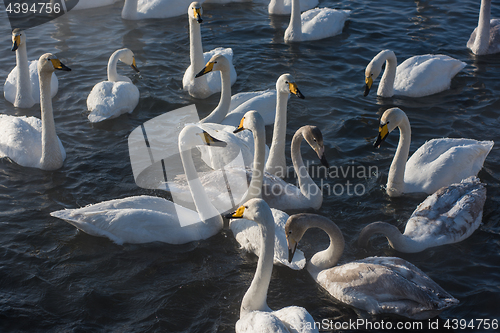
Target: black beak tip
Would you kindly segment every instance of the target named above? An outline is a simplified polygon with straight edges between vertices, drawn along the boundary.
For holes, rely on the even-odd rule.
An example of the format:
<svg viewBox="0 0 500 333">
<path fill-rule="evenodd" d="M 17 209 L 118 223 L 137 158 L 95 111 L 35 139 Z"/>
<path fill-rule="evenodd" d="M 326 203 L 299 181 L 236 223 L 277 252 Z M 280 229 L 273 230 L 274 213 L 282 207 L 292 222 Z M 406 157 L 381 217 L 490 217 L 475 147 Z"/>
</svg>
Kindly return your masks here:
<svg viewBox="0 0 500 333">
<path fill-rule="evenodd" d="M 369 94 L 370 90 L 371 89 L 367 86 L 369 85 L 365 85 L 364 95 L 363 96 L 365 97 Z"/>
<path fill-rule="evenodd" d="M 12 46 L 11 51 L 16 51 L 18 48 L 17 44 L 16 44 Z"/>
<path fill-rule="evenodd" d="M 195 79 L 196 78 L 200 77 L 206 74 L 204 71 L 204 70 L 203 68 L 200 72 L 195 75 Z"/>
<path fill-rule="evenodd" d="M 61 67 L 60 70 L 65 71 L 71 71 L 71 68 L 68 67 L 61 63 Z"/>
<path fill-rule="evenodd" d="M 201 24 L 203 21 L 203 19 L 199 18 L 198 17 L 197 22 Z"/>
<path fill-rule="evenodd" d="M 289 248 L 288 255 L 288 262 L 291 263 L 293 259 L 294 252 L 290 249 Z"/>
<path fill-rule="evenodd" d="M 329 168 L 329 164 L 325 156 L 326 155 L 323 155 L 320 160 L 323 166 L 326 166 L 324 167 Z"/>
<path fill-rule="evenodd" d="M 228 219 L 232 219 L 233 217 L 231 216 L 235 213 L 231 213 L 223 215 L 224 217 L 224 218 Z"/>
</svg>

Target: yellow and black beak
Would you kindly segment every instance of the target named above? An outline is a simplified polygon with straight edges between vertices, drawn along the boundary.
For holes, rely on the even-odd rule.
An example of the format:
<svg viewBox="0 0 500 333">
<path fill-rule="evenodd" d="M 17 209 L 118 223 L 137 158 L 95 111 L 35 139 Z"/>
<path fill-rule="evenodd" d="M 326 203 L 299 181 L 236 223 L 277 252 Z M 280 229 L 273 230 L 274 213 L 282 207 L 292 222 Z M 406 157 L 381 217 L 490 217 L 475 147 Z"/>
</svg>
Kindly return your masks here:
<svg viewBox="0 0 500 333">
<path fill-rule="evenodd" d="M 137 68 L 135 58 L 134 56 L 133 61 L 131 66 L 134 71 L 139 72 L 141 71 Z"/>
<path fill-rule="evenodd" d="M 373 80 L 371 76 L 365 78 L 365 87 L 364 96 L 366 97 L 369 93 L 370 90 L 373 83 Z"/>
<path fill-rule="evenodd" d="M 16 51 L 18 49 L 20 42 L 20 35 L 16 35 L 13 39 L 13 43 L 12 46 L 11 51 Z"/>
<path fill-rule="evenodd" d="M 196 73 L 195 78 L 201 77 L 202 76 L 212 71 L 215 63 L 213 62 L 208 62 L 204 68 L 197 74 Z"/>
<path fill-rule="evenodd" d="M 52 63 L 54 68 L 58 70 L 69 71 L 71 71 L 71 69 L 63 64 L 59 59 L 50 59 L 50 60 Z"/>
<path fill-rule="evenodd" d="M 298 97 L 298 98 L 303 99 L 306 97 L 298 90 L 296 83 L 289 83 L 289 88 L 290 92 Z"/>
<path fill-rule="evenodd" d="M 217 139 L 212 136 L 205 131 L 201 132 L 203 133 L 199 133 L 199 134 L 203 141 L 205 145 L 216 147 L 226 147 L 227 145 L 227 143 L 223 141 Z"/>
<path fill-rule="evenodd" d="M 294 254 L 297 248 L 298 243 L 291 237 L 290 236 L 289 238 L 287 234 L 288 253 L 288 262 L 291 263 L 293 259 Z"/>
<path fill-rule="evenodd" d="M 194 14 L 194 16 L 198 23 L 202 23 L 203 21 L 201 15 L 201 8 L 193 8 Z"/>
<path fill-rule="evenodd" d="M 376 142 L 374 143 L 374 147 L 376 148 L 380 148 L 381 143 L 385 140 L 389 133 L 388 126 L 388 122 L 379 127 L 379 133 Z"/>
<path fill-rule="evenodd" d="M 241 120 L 239 125 L 238 128 L 233 131 L 233 133 L 237 133 L 241 131 L 245 130 L 243 123 L 244 123 L 245 118 L 244 116 Z"/>
<path fill-rule="evenodd" d="M 241 206 L 233 213 L 231 213 L 224 216 L 229 219 L 236 218 L 243 218 L 243 214 L 245 209 L 245 206 Z"/>
</svg>

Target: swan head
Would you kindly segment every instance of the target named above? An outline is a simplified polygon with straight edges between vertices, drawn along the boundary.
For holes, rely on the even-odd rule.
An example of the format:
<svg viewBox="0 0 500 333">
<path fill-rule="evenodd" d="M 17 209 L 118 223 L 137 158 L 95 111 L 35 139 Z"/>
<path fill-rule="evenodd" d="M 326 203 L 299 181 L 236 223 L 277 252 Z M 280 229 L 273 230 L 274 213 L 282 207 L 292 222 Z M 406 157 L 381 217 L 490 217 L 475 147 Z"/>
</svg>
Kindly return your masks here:
<svg viewBox="0 0 500 333">
<path fill-rule="evenodd" d="M 197 74 L 196 74 L 195 78 L 201 77 L 202 76 L 213 71 L 229 71 L 230 69 L 230 63 L 229 61 L 224 55 L 220 54 L 215 54 L 209 61 L 203 69 Z"/>
<path fill-rule="evenodd" d="M 325 167 L 329 168 L 329 164 L 325 157 L 324 146 L 323 140 L 322 133 L 318 127 L 309 125 L 307 125 L 298 130 L 302 131 L 302 135 L 306 141 L 310 146 L 317 154 L 321 162 Z"/>
<path fill-rule="evenodd" d="M 392 57 L 396 58 L 394 52 L 390 50 L 383 50 L 373 58 L 367 66 L 365 72 L 365 87 L 364 96 L 368 95 L 373 84 L 373 80 L 377 78 L 380 74 L 383 66 L 388 57 Z"/>
<path fill-rule="evenodd" d="M 46 53 L 39 58 L 38 65 L 38 72 L 41 73 L 52 73 L 57 70 L 67 71 L 71 71 L 71 69 L 63 64 L 56 56 L 50 53 Z"/>
<path fill-rule="evenodd" d="M 291 93 L 298 97 L 299 98 L 303 99 L 305 98 L 303 94 L 299 91 L 295 82 L 295 80 L 291 74 L 282 74 L 278 79 L 276 83 L 276 89 L 278 93 L 287 93 L 285 94 Z"/>
<path fill-rule="evenodd" d="M 311 214 L 303 213 L 299 213 L 301 214 L 296 214 L 289 217 L 285 225 L 285 231 L 288 247 L 289 254 L 288 259 L 289 262 L 292 262 L 294 254 L 297 248 L 299 242 L 309 227 L 309 222 Z"/>
<path fill-rule="evenodd" d="M 209 146 L 220 147 L 224 147 L 228 144 L 213 137 L 205 131 L 193 124 L 187 124 L 182 130 L 179 134 L 179 150 L 189 150 L 194 147 L 204 145 Z"/>
<path fill-rule="evenodd" d="M 241 218 L 257 222 L 259 224 L 268 226 L 274 226 L 274 219 L 271 210 L 268 205 L 263 199 L 259 198 L 254 198 L 249 200 L 241 206 L 233 213 L 224 216 L 229 219 Z"/>
<path fill-rule="evenodd" d="M 387 137 L 390 132 L 391 132 L 403 122 L 408 120 L 408 119 L 404 111 L 398 108 L 392 108 L 385 111 L 380 119 L 379 132 L 376 142 L 374 144 L 374 148 L 379 148 L 381 144 Z"/>
<path fill-rule="evenodd" d="M 115 52 L 119 52 L 119 56 L 118 59 L 122 62 L 132 67 L 133 71 L 140 72 L 141 71 L 137 68 L 134 54 L 131 50 L 127 48 L 123 48 Z"/>
<path fill-rule="evenodd" d="M 19 28 L 17 28 L 12 31 L 12 46 L 11 50 L 14 51 L 16 51 L 19 47 L 20 45 L 25 44 L 26 40 L 25 32 L 21 29 Z"/>
<path fill-rule="evenodd" d="M 244 130 L 248 129 L 252 131 L 253 132 L 257 130 L 259 128 L 265 128 L 265 124 L 261 114 L 254 110 L 250 111 L 246 112 L 244 116 L 241 120 L 239 125 L 238 128 L 233 131 L 233 133 L 237 133 Z"/>
<path fill-rule="evenodd" d="M 202 23 L 202 16 L 203 12 L 202 8 L 201 3 L 197 2 L 192 2 L 189 7 L 188 10 L 188 15 L 191 20 L 194 20 L 198 22 L 198 23 Z"/>
</svg>

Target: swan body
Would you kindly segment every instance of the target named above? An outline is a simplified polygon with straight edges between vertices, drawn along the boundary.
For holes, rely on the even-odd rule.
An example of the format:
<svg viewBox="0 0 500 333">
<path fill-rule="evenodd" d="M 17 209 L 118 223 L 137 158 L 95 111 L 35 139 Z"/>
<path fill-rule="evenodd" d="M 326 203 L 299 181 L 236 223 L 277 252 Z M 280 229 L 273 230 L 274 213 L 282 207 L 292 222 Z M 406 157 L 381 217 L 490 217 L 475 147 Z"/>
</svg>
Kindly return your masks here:
<svg viewBox="0 0 500 333">
<path fill-rule="evenodd" d="M 193 97 L 202 99 L 221 91 L 221 76 L 213 72 L 195 79 L 195 76 L 215 54 L 222 54 L 228 59 L 230 66 L 230 86 L 236 82 L 237 76 L 236 72 L 232 63 L 233 52 L 231 48 L 217 48 L 208 52 L 203 53 L 200 25 L 202 21 L 202 8 L 200 2 L 192 2 L 188 9 L 189 30 L 190 40 L 190 65 L 187 69 L 183 78 L 183 89 L 187 91 Z"/>
<path fill-rule="evenodd" d="M 112 5 L 113 4 L 117 2 L 119 0 L 79 0 L 76 6 L 71 9 L 72 10 L 81 10 L 106 6 Z"/>
<path fill-rule="evenodd" d="M 423 145 L 408 159 L 411 136 L 411 130 L 409 121 L 404 111 L 398 108 L 392 108 L 385 111 L 381 118 L 378 138 L 374 145 L 378 148 L 387 135 L 398 126 L 400 130 L 400 138 L 396 152 L 389 171 L 386 191 L 389 196 L 399 196 L 406 193 L 421 192 L 432 194 L 442 187 L 445 187 L 477 174 L 481 169 L 485 159 L 493 146 L 493 141 L 478 141 L 470 139 L 454 138 L 445 138 L 429 140 Z"/>
<path fill-rule="evenodd" d="M 196 171 L 190 149 L 198 145 L 210 144 L 214 145 L 219 143 L 195 125 L 186 125 L 179 135 L 179 149 L 183 165 L 190 180 L 190 188 L 197 211 L 189 209 L 162 198 L 150 196 L 136 196 L 102 202 L 77 209 L 68 209 L 52 212 L 51 215 L 64 220 L 90 235 L 107 237 L 118 244 L 129 243 L 145 243 L 157 241 L 173 244 L 182 244 L 197 240 L 206 239 L 218 233 L 223 227 L 222 218 L 218 212 L 210 203 L 201 185 L 196 177 Z"/>
<path fill-rule="evenodd" d="M 4 97 L 16 107 L 23 108 L 29 108 L 40 102 L 40 91 L 38 69 L 38 60 L 28 61 L 26 42 L 26 35 L 24 31 L 20 29 L 14 29 L 12 32 L 12 39 L 13 43 L 12 50 L 16 52 L 16 66 L 9 74 L 4 84 Z M 58 79 L 53 72 L 50 84 L 50 98 L 52 98 L 57 94 L 58 88 Z"/>
<path fill-rule="evenodd" d="M 240 318 L 236 324 L 236 333 L 251 332 L 319 332 L 315 327 L 313 318 L 304 308 L 293 306 L 287 307 L 277 311 L 271 310 L 267 304 L 267 293 L 271 277 L 273 267 L 274 247 L 274 236 L 275 224 L 273 221 L 273 215 L 268 205 L 262 199 L 254 198 L 247 202 L 234 213 L 229 215 L 228 218 L 242 218 L 253 221 L 257 224 L 260 235 L 260 250 L 259 257 L 255 274 L 251 284 L 243 298 L 240 310 Z"/>
<path fill-rule="evenodd" d="M 335 298 L 344 303 L 366 311 L 372 315 L 387 313 L 395 314 L 418 320 L 428 319 L 436 316 L 444 310 L 458 303 L 456 299 L 449 294 L 422 271 L 410 263 L 400 258 L 394 257 L 371 257 L 349 263 L 339 266 L 335 266 L 342 254 L 344 247 L 344 241 L 341 231 L 330 219 L 314 214 L 297 214 L 290 217 L 285 226 L 289 249 L 292 258 L 298 243 L 307 229 L 317 227 L 327 232 L 330 238 L 330 244 L 327 249 L 315 254 L 307 264 L 307 270 L 317 283 L 325 289 Z"/>
<path fill-rule="evenodd" d="M 189 2 L 185 0 L 125 0 L 121 15 L 123 19 L 131 20 L 135 20 L 157 18 L 168 18 L 183 15 L 185 14 L 189 6 Z"/>
<path fill-rule="evenodd" d="M 471 34 L 466 46 L 476 55 L 482 55 L 500 53 L 500 19 L 490 19 L 491 15 L 491 0 L 482 0 L 481 3 L 478 25 Z"/>
<path fill-rule="evenodd" d="M 99 83 L 94 86 L 87 99 L 87 107 L 90 112 L 88 119 L 93 123 L 100 122 L 109 119 L 115 118 L 125 113 L 130 113 L 134 110 L 138 103 L 140 94 L 138 89 L 128 77 L 117 74 L 117 62 L 120 61 L 132 67 L 137 73 L 139 71 L 136 66 L 134 56 L 131 50 L 126 48 L 115 51 L 111 56 L 108 63 L 108 80 Z"/>
<path fill-rule="evenodd" d="M 391 97 L 394 95 L 413 97 L 421 97 L 431 95 L 449 89 L 451 84 L 451 79 L 461 70 L 466 66 L 466 63 L 445 55 L 432 55 L 430 54 L 412 57 L 407 59 L 397 67 L 397 58 L 392 50 L 383 50 L 373 58 L 371 62 L 367 65 L 365 72 L 365 83 L 366 83 L 364 96 L 368 95 L 374 80 L 378 77 L 382 70 L 382 65 L 386 64 L 384 73 L 379 84 L 377 95 L 383 97 Z"/>
<path fill-rule="evenodd" d="M 350 10 L 337 10 L 329 8 L 317 8 L 311 9 L 301 14 L 300 0 L 292 0 L 292 5 L 290 21 L 289 25 L 285 31 L 284 38 L 285 43 L 317 40 L 326 38 L 340 34 L 344 26 L 346 20 L 350 14 Z"/>
<path fill-rule="evenodd" d="M 33 117 L 18 117 L 6 115 L 0 115 L 0 128 L 2 128 L 0 135 L 0 157 L 7 157 L 21 166 L 37 168 L 44 170 L 55 170 L 60 168 L 63 164 L 66 154 L 61 142 L 57 136 L 56 131 L 53 114 L 52 103 L 50 94 L 52 73 L 56 70 L 60 70 L 69 71 L 70 69 L 61 63 L 54 55 L 48 53 L 41 56 L 38 62 L 38 68 L 40 84 L 41 98 L 41 120 Z"/>
<path fill-rule="evenodd" d="M 392 248 L 402 252 L 413 253 L 420 252 L 430 247 L 459 242 L 470 236 L 479 226 L 482 220 L 483 208 L 486 198 L 486 188 L 477 177 L 469 177 L 460 183 L 441 188 L 421 203 L 413 213 L 408 221 L 403 235 L 394 225 L 383 222 L 374 222 L 365 227 L 361 232 L 358 242 L 361 246 L 366 246 L 371 236 L 380 232 L 387 237 Z"/>
<path fill-rule="evenodd" d="M 268 13 L 276 15 L 290 15 L 292 6 L 292 0 L 270 0 L 268 7 Z M 317 6 L 319 2 L 318 0 L 300 0 L 300 12 L 305 11 L 313 8 Z"/>
</svg>

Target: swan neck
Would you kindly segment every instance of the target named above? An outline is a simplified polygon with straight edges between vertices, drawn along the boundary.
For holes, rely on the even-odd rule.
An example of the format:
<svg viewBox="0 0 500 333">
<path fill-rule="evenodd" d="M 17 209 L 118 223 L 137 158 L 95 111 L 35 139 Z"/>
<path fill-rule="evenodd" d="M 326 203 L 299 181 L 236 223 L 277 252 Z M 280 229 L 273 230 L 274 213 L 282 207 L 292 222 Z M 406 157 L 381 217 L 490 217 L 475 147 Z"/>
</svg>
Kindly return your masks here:
<svg viewBox="0 0 500 333">
<path fill-rule="evenodd" d="M 63 157 L 56 131 L 53 113 L 51 94 L 51 82 L 52 72 L 39 72 L 40 96 L 42 131 L 42 136 L 41 140 L 42 148 L 42 153 L 40 163 L 41 169 L 48 170 L 54 170 L 60 168 L 63 163 Z"/>
<path fill-rule="evenodd" d="M 491 0 L 482 0 L 480 10 L 477 30 L 476 39 L 474 45 L 477 54 L 482 54 L 486 53 L 489 46 L 490 32 L 491 3 Z"/>
<path fill-rule="evenodd" d="M 205 118 L 200 121 L 202 123 L 221 123 L 226 116 L 229 111 L 231 100 L 231 87 L 230 72 L 228 68 L 224 68 L 220 70 L 221 80 L 221 94 L 219 103 L 215 109 Z"/>
<path fill-rule="evenodd" d="M 241 201 L 242 204 L 253 198 L 262 198 L 262 188 L 264 172 L 265 154 L 265 127 L 264 127 L 254 129 L 253 138 L 254 136 L 254 157 L 252 169 L 252 176 L 247 194 Z"/>
<path fill-rule="evenodd" d="M 138 0 L 125 0 L 125 2 L 122 11 L 122 18 L 127 19 L 136 19 L 137 17 Z"/>
<path fill-rule="evenodd" d="M 287 93 L 277 91 L 276 113 L 275 118 L 272 141 L 266 166 L 266 171 L 278 177 L 285 178 L 287 170 L 286 166 L 285 145 L 286 141 L 287 119 L 287 105 L 289 94 Z"/>
<path fill-rule="evenodd" d="M 16 85 L 16 96 L 14 105 L 16 106 L 19 105 L 20 101 L 27 98 L 32 99 L 32 88 L 30 79 L 29 66 L 28 58 L 27 53 L 26 43 L 22 43 L 16 51 L 16 64 L 18 72 L 18 79 Z"/>
<path fill-rule="evenodd" d="M 308 228 L 316 227 L 321 229 L 327 233 L 330 239 L 330 243 L 328 248 L 315 254 L 309 262 L 307 268 L 309 272 L 318 274 L 321 271 L 335 266 L 339 260 L 344 250 L 345 242 L 341 231 L 337 226 L 337 225 L 325 217 L 318 216 L 313 220 L 309 220 Z"/>
<path fill-rule="evenodd" d="M 266 311 L 270 310 L 267 304 L 267 293 L 272 274 L 274 253 L 274 240 L 275 228 L 273 218 L 269 209 L 261 215 L 265 215 L 264 223 L 258 223 L 262 234 L 259 257 L 255 274 L 250 286 L 243 298 L 240 311 L 240 318 L 242 318 L 248 313 L 254 311 Z"/>
<path fill-rule="evenodd" d="M 378 234 L 384 235 L 388 240 L 391 247 L 398 251 L 407 253 L 412 252 L 417 252 L 410 249 L 414 246 L 414 241 L 408 237 L 402 234 L 397 227 L 388 223 L 382 222 L 374 222 L 365 227 L 361 232 L 359 238 L 359 242 L 361 246 L 366 246 L 371 236 Z"/>
<path fill-rule="evenodd" d="M 211 203 L 198 176 L 192 157 L 192 149 L 181 146 L 183 140 L 179 140 L 179 148 L 181 159 L 184 169 L 194 204 L 202 222 L 206 224 L 217 225 L 221 228 L 223 227 L 223 220 L 219 213 Z"/>
<path fill-rule="evenodd" d="M 302 28 L 301 15 L 300 4 L 300 0 L 292 0 L 291 13 L 290 21 L 290 25 L 294 31 L 296 36 L 297 35 L 302 35 Z"/>
<path fill-rule="evenodd" d="M 120 80 L 119 76 L 117 72 L 117 64 L 120 56 L 120 52 L 114 52 L 109 59 L 107 69 L 108 81 L 115 82 L 119 81 Z"/>
<path fill-rule="evenodd" d="M 309 175 L 307 167 L 304 165 L 302 157 L 300 148 L 303 138 L 303 130 L 299 129 L 294 135 L 292 139 L 291 148 L 291 156 L 294 169 L 297 175 L 300 190 L 303 196 L 312 201 L 316 198 L 319 198 L 315 200 L 320 200 L 319 205 L 321 207 L 322 199 L 322 194 L 319 188 Z M 317 209 L 319 208 L 317 204 L 312 207 Z"/>
<path fill-rule="evenodd" d="M 387 189 L 388 195 L 393 196 L 398 196 L 404 193 L 404 178 L 406 163 L 408 159 L 411 139 L 411 129 L 410 124 L 408 118 L 404 114 L 404 118 L 398 126 L 400 131 L 400 137 L 395 155 L 391 164 L 388 176 Z"/>
<path fill-rule="evenodd" d="M 397 66 L 397 59 L 394 53 L 391 51 L 386 53 L 385 63 L 386 63 L 385 69 L 378 88 L 377 95 L 384 97 L 392 97 L 394 94 L 394 84 L 396 76 Z"/>
<path fill-rule="evenodd" d="M 204 63 L 203 51 L 201 34 L 201 30 L 200 23 L 197 22 L 196 19 L 189 17 L 190 46 L 190 60 L 194 75 L 195 74 L 202 70 L 205 64 Z M 204 77 L 202 77 L 197 79 L 198 80 Z"/>
</svg>

